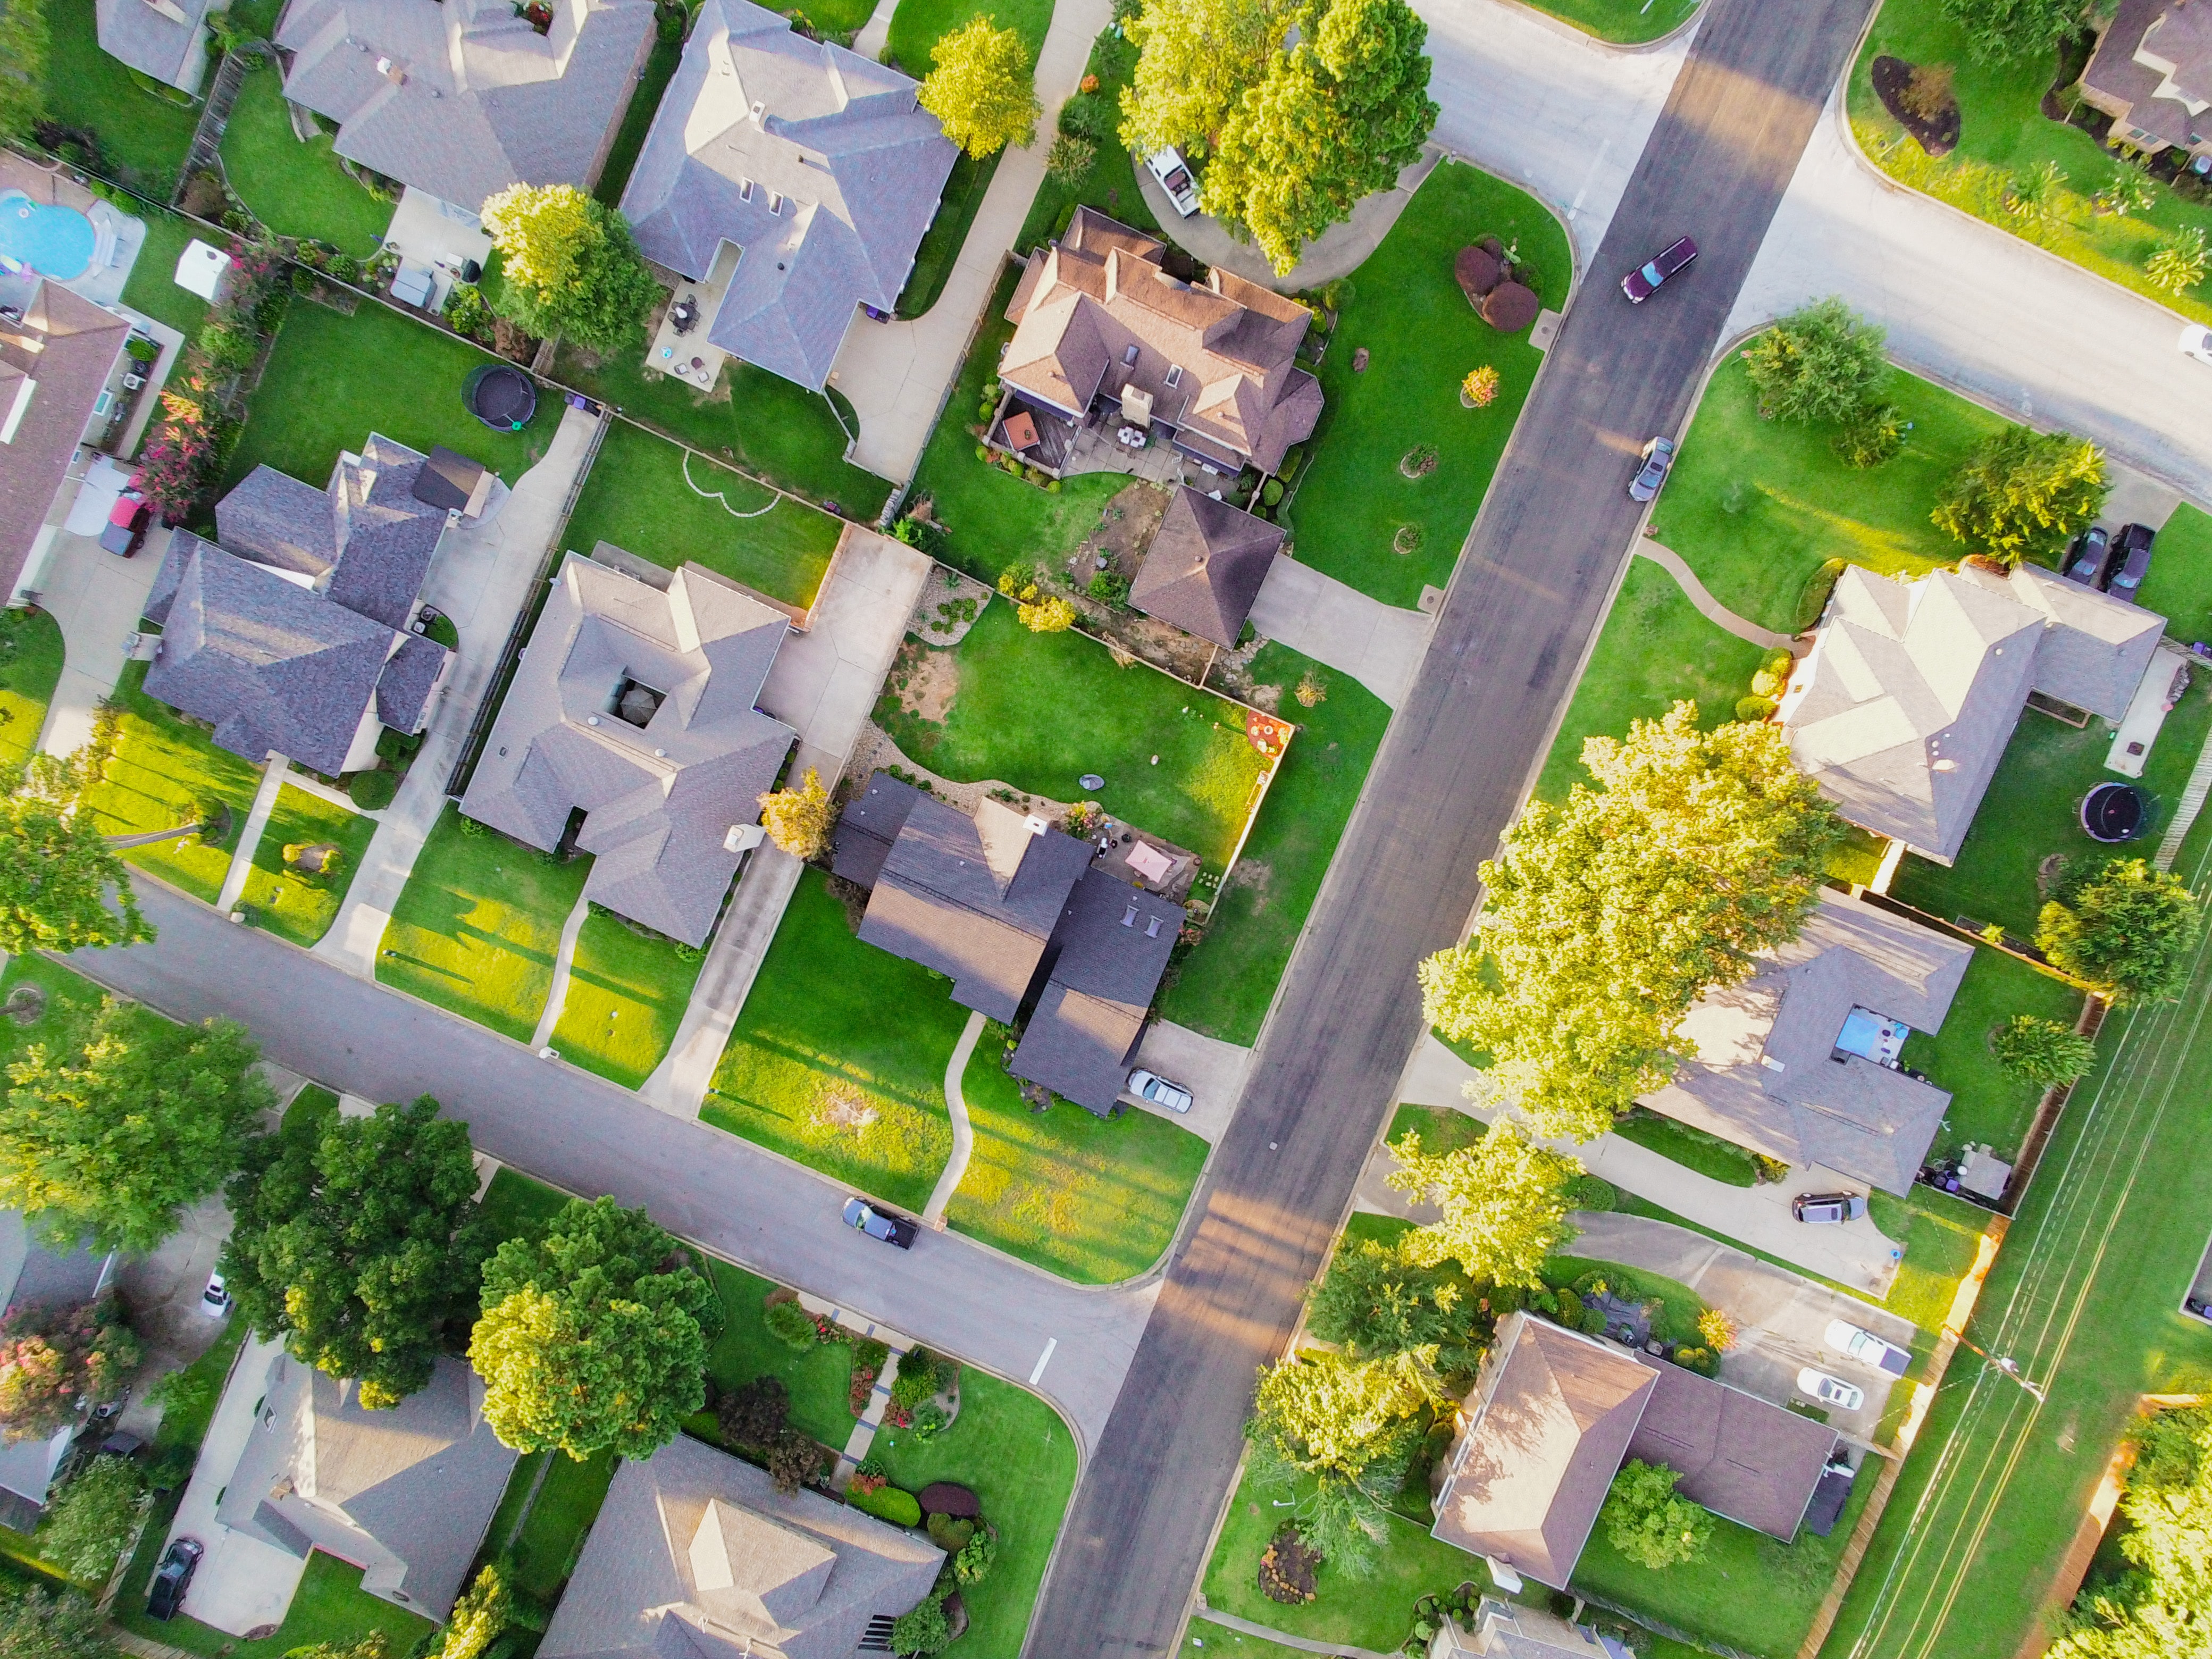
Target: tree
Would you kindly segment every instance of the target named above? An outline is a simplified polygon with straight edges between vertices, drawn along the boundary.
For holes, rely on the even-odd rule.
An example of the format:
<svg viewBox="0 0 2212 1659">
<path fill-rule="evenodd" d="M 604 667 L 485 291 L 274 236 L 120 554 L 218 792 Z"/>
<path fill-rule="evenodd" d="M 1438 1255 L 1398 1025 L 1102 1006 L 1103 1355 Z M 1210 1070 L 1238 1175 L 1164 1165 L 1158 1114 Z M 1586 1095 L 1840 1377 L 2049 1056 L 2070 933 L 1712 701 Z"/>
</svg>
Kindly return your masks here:
<svg viewBox="0 0 2212 1659">
<path fill-rule="evenodd" d="M 108 999 L 70 1042 L 35 1044 L 7 1070 L 12 1085 L 0 1108 L 0 1205 L 20 1209 L 53 1241 L 72 1243 L 87 1233 L 100 1249 L 149 1252 L 173 1231 L 181 1210 L 213 1193 L 238 1164 L 242 1135 L 274 1102 L 270 1086 L 254 1068 L 260 1053 L 242 1026 L 224 1019 L 181 1026 L 140 1006 Z"/>
<path fill-rule="evenodd" d="M 262 1340 L 283 1340 L 291 1356 L 332 1376 L 356 1379 L 363 1407 L 388 1407 L 428 1384 L 452 1326 L 469 1312 L 490 1242 L 475 1199 L 477 1180 L 466 1125 L 438 1118 L 439 1102 L 427 1095 L 406 1107 L 386 1103 L 366 1119 L 325 1114 L 251 1141 L 226 1194 L 234 1220 L 221 1267 L 244 1321 Z"/>
<path fill-rule="evenodd" d="M 500 279 L 493 308 L 529 334 L 542 338 L 561 337 L 590 350 L 608 354 L 633 343 L 641 337 L 641 321 L 659 296 L 659 288 L 636 248 L 626 220 L 575 186 L 517 184 L 487 198 L 482 209 L 482 223 L 501 255 Z"/>
<path fill-rule="evenodd" d="M 46 72 L 49 33 L 42 0 L 14 0 L 0 11 L 0 137 L 20 142 L 29 137 L 33 126 L 44 113 L 42 91 Z"/>
<path fill-rule="evenodd" d="M 1964 33 L 1968 53 L 1978 64 L 2001 64 L 2049 56 L 2061 40 L 2086 28 L 2086 14 L 2079 0 L 1942 0 L 1942 12 Z"/>
<path fill-rule="evenodd" d="M 2182 880 L 2138 859 L 2109 863 L 2080 884 L 2072 884 L 2042 908 L 2035 942 L 2055 967 L 2105 993 L 2117 1003 L 2168 1000 L 2181 989 L 2201 929 L 2200 905 Z"/>
<path fill-rule="evenodd" d="M 118 1654 L 106 1620 L 91 1601 L 70 1590 L 54 1593 L 33 1586 L 0 1599 L 0 1655 L 8 1659 L 117 1659 Z"/>
<path fill-rule="evenodd" d="M 1479 1350 L 1474 1345 L 1474 1296 L 1465 1279 L 1448 1267 L 1415 1266 L 1399 1251 L 1370 1239 L 1340 1243 L 1310 1304 L 1308 1328 L 1321 1340 L 1336 1343 L 1357 1358 L 1382 1358 L 1425 1349 L 1437 1352 L 1439 1368 L 1448 1371 L 1470 1370 L 1479 1360 Z"/>
<path fill-rule="evenodd" d="M 945 135 L 979 161 L 1006 146 L 1024 147 L 1032 142 L 1041 106 L 1035 92 L 1031 54 L 1015 28 L 994 27 L 994 16 L 986 14 L 942 36 L 932 49 L 933 69 L 918 94 L 920 104 L 939 119 Z"/>
<path fill-rule="evenodd" d="M 1121 94 L 1121 142 L 1142 156 L 1174 146 L 1200 155 L 1207 152 L 1246 90 L 1262 81 L 1284 46 L 1291 8 L 1278 0 L 1148 0 L 1124 27 L 1139 52 L 1131 83 Z"/>
<path fill-rule="evenodd" d="M 485 1265 L 482 1316 L 475 1328 L 468 1353 L 487 1383 L 484 1414 L 502 1443 L 524 1452 L 558 1446 L 578 1461 L 607 1446 L 626 1457 L 645 1457 L 676 1437 L 684 1418 L 702 1408 L 708 1332 L 720 1324 L 712 1286 L 677 1255 L 676 1243 L 641 1210 L 624 1210 L 605 1197 L 573 1200 L 554 1218 L 542 1240 L 507 1240 Z"/>
<path fill-rule="evenodd" d="M 82 1410 L 122 1399 L 130 1376 L 143 1359 L 143 1347 L 121 1320 L 119 1306 L 112 1295 L 70 1309 L 52 1309 L 34 1303 L 19 1306 L 0 1322 L 0 1435 L 8 1442 L 47 1438 L 76 1423 Z"/>
<path fill-rule="evenodd" d="M 1565 1218 L 1571 1207 L 1571 1183 L 1585 1172 L 1580 1162 L 1533 1144 L 1512 1120 L 1501 1116 L 1479 1142 L 1445 1154 L 1425 1154 L 1417 1134 L 1408 1134 L 1389 1148 L 1399 1166 L 1387 1176 L 1391 1188 L 1419 1194 L 1443 1211 L 1442 1219 L 1404 1236 L 1401 1247 L 1409 1261 L 1424 1266 L 1455 1259 L 1473 1279 L 1532 1290 L 1541 1285 L 1541 1264 L 1577 1236 Z"/>
<path fill-rule="evenodd" d="M 1734 722 L 1701 732 L 1694 703 L 1678 702 L 1662 721 L 1634 721 L 1626 741 L 1593 737 L 1582 755 L 1597 787 L 1577 784 L 1563 803 L 1532 802 L 1507 838 L 1502 858 L 1482 866 L 1486 896 L 1483 925 L 1468 946 L 1437 953 L 1419 973 L 1430 1024 L 1493 1056 L 1493 1076 L 1547 1134 L 1589 1138 L 1605 1132 L 1638 1096 L 1662 1085 L 1690 1048 L 1678 1036 L 1682 1016 L 1705 989 L 1738 983 L 1755 970 L 1757 955 L 1794 939 L 1826 878 L 1825 858 L 1844 832 L 1832 808 L 1793 765 L 1786 734 L 1776 725 Z"/>
<path fill-rule="evenodd" d="M 1741 355 L 1762 414 L 1796 423 L 1840 423 L 1850 420 L 1874 403 L 1891 373 L 1883 349 L 1884 331 L 1860 321 L 1840 298 L 1832 297 L 1786 316 L 1746 346 Z"/>
<path fill-rule="evenodd" d="M 758 1448 L 770 1446 L 785 1428 L 788 1414 L 788 1389 L 780 1377 L 764 1374 L 723 1396 L 717 1407 L 718 1422 L 725 1437 L 739 1444 Z"/>
<path fill-rule="evenodd" d="M 2156 1413 L 2135 1422 L 2128 1436 L 2139 1448 L 2118 1504 L 2129 1524 L 2118 1537 L 2128 1570 L 2084 1591 L 2063 1620 L 2051 1659 L 2172 1659 L 2204 1651 L 2206 1629 L 2212 1626 L 2212 1573 L 2207 1572 L 2206 1539 L 2212 1536 L 2212 1460 L 2205 1455 L 2212 1437 L 2212 1413 L 2197 1406 Z"/>
<path fill-rule="evenodd" d="M 469 1590 L 456 1602 L 434 1650 L 440 1659 L 478 1659 L 514 1620 L 513 1597 L 501 1564 L 494 1562 L 482 1568 Z"/>
<path fill-rule="evenodd" d="M 123 1550 L 129 1546 L 139 1521 L 142 1483 L 137 1467 L 124 1456 L 101 1455 L 95 1457 L 67 1482 L 53 1501 L 47 1524 L 40 1535 L 40 1553 L 76 1580 L 95 1587 L 104 1586 Z"/>
<path fill-rule="evenodd" d="M 126 865 L 101 836 L 94 814 L 80 810 L 82 795 L 100 757 L 61 759 L 40 753 L 26 762 L 0 767 L 0 951 L 14 955 L 46 949 L 61 952 L 151 941 L 155 933 L 137 910 Z M 109 908 L 106 895 L 112 886 L 120 911 Z"/>
<path fill-rule="evenodd" d="M 1711 1513 L 1674 1492 L 1680 1474 L 1669 1468 L 1632 1459 L 1617 1473 L 1600 1514 L 1613 1547 L 1629 1559 L 1651 1570 L 1697 1561 L 1705 1555 L 1712 1533 Z"/>
<path fill-rule="evenodd" d="M 1302 1532 L 1310 1544 L 1349 1577 L 1360 1577 L 1371 1571 L 1387 1501 L 1404 1475 L 1422 1438 L 1421 1413 L 1437 1390 L 1419 1353 L 1363 1362 L 1339 1353 L 1316 1353 L 1289 1358 L 1261 1370 L 1252 1416 L 1244 1426 L 1257 1481 L 1268 1488 L 1294 1489 L 1303 1476 L 1312 1480 L 1295 1513 Z"/>
<path fill-rule="evenodd" d="M 2094 1042 L 2059 1022 L 2033 1015 L 2018 1014 L 1996 1029 L 1991 1046 L 2001 1067 L 2027 1081 L 2048 1086 L 2071 1084 L 2088 1071 L 2094 1060 Z"/>
<path fill-rule="evenodd" d="M 940 1597 L 933 1594 L 895 1620 L 890 1633 L 891 1650 L 902 1656 L 935 1654 L 952 1640 L 949 1621 L 942 1608 Z"/>
<path fill-rule="evenodd" d="M 1079 186 L 1097 161 L 1097 146 L 1091 141 L 1064 131 L 1054 138 L 1048 153 L 1045 172 L 1055 182 L 1071 189 Z"/>
<path fill-rule="evenodd" d="M 2039 434 L 2025 427 L 2011 424 L 1977 446 L 1947 483 L 1930 519 L 1954 538 L 2008 568 L 2026 559 L 2047 560 L 2096 517 L 2109 490 L 2103 456 L 2094 445 L 2063 432 Z"/>
<path fill-rule="evenodd" d="M 759 799 L 763 823 L 769 839 L 783 851 L 802 860 L 812 860 L 829 852 L 837 815 L 829 792 L 823 787 L 817 769 L 809 768 L 798 787 L 763 794 Z"/>
</svg>

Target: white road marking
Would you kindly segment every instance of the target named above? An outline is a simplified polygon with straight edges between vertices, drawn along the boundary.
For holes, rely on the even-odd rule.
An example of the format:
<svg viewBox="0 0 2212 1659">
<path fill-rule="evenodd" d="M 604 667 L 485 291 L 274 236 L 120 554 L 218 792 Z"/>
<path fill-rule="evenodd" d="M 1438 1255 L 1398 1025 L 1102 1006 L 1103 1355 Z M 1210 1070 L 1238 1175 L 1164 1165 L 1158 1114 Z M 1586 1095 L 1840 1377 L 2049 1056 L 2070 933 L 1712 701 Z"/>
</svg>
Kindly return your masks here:
<svg viewBox="0 0 2212 1659">
<path fill-rule="evenodd" d="M 1028 1379 L 1029 1385 L 1034 1387 L 1038 1383 L 1057 1346 L 1057 1338 L 1048 1338 L 1046 1345 Z"/>
</svg>

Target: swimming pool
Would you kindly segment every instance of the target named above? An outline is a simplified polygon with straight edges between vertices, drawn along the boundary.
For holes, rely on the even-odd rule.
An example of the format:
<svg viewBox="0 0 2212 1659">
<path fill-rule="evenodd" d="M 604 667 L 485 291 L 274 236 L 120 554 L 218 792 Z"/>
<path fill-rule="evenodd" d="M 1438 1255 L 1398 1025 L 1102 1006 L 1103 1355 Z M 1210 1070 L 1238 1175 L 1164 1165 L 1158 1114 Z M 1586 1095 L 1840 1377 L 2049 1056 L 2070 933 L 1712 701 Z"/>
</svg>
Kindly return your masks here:
<svg viewBox="0 0 2212 1659">
<path fill-rule="evenodd" d="M 0 258 L 27 266 L 42 275 L 66 282 L 84 275 L 94 261 L 99 237 L 93 224 L 84 214 L 70 207 L 35 203 L 21 191 L 0 191 Z"/>
</svg>

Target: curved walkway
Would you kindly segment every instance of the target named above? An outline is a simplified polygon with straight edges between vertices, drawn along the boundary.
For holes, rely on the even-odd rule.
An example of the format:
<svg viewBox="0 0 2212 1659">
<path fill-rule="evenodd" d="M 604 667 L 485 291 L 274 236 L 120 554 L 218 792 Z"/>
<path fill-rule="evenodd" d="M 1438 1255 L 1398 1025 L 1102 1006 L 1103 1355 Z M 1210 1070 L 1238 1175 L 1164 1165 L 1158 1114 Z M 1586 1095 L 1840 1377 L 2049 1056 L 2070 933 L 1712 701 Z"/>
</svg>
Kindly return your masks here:
<svg viewBox="0 0 2212 1659">
<path fill-rule="evenodd" d="M 944 1082 L 944 1094 L 952 1128 L 953 1146 L 951 1157 L 934 1188 L 922 1215 L 928 1224 L 942 1229 L 945 1212 L 965 1173 L 972 1155 L 974 1139 L 962 1088 L 963 1073 L 987 1023 L 984 1013 L 972 1012 L 947 1064 Z"/>
<path fill-rule="evenodd" d="M 1638 541 L 1634 552 L 1660 566 L 1674 578 L 1700 614 L 1734 635 L 1767 650 L 1786 648 L 1791 644 L 1791 637 L 1762 627 L 1731 611 L 1713 598 L 1686 562 L 1677 554 L 1648 538 Z"/>
</svg>

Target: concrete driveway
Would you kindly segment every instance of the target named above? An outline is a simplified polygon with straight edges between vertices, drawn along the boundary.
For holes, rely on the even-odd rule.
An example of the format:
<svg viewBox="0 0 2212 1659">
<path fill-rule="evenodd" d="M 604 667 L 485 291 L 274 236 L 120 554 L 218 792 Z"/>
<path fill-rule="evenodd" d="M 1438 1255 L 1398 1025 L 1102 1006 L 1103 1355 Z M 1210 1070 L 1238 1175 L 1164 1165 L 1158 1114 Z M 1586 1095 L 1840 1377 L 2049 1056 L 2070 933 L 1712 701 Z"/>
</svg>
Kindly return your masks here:
<svg viewBox="0 0 2212 1659">
<path fill-rule="evenodd" d="M 58 531 L 39 600 L 61 627 L 64 641 L 64 667 L 48 711 L 40 747 L 57 755 L 70 754 L 89 738 L 100 702 L 112 692 L 126 661 L 126 643 L 137 629 L 147 597 L 167 551 L 172 531 L 156 525 L 137 556 L 125 560 L 103 551 L 93 538 Z"/>
</svg>

